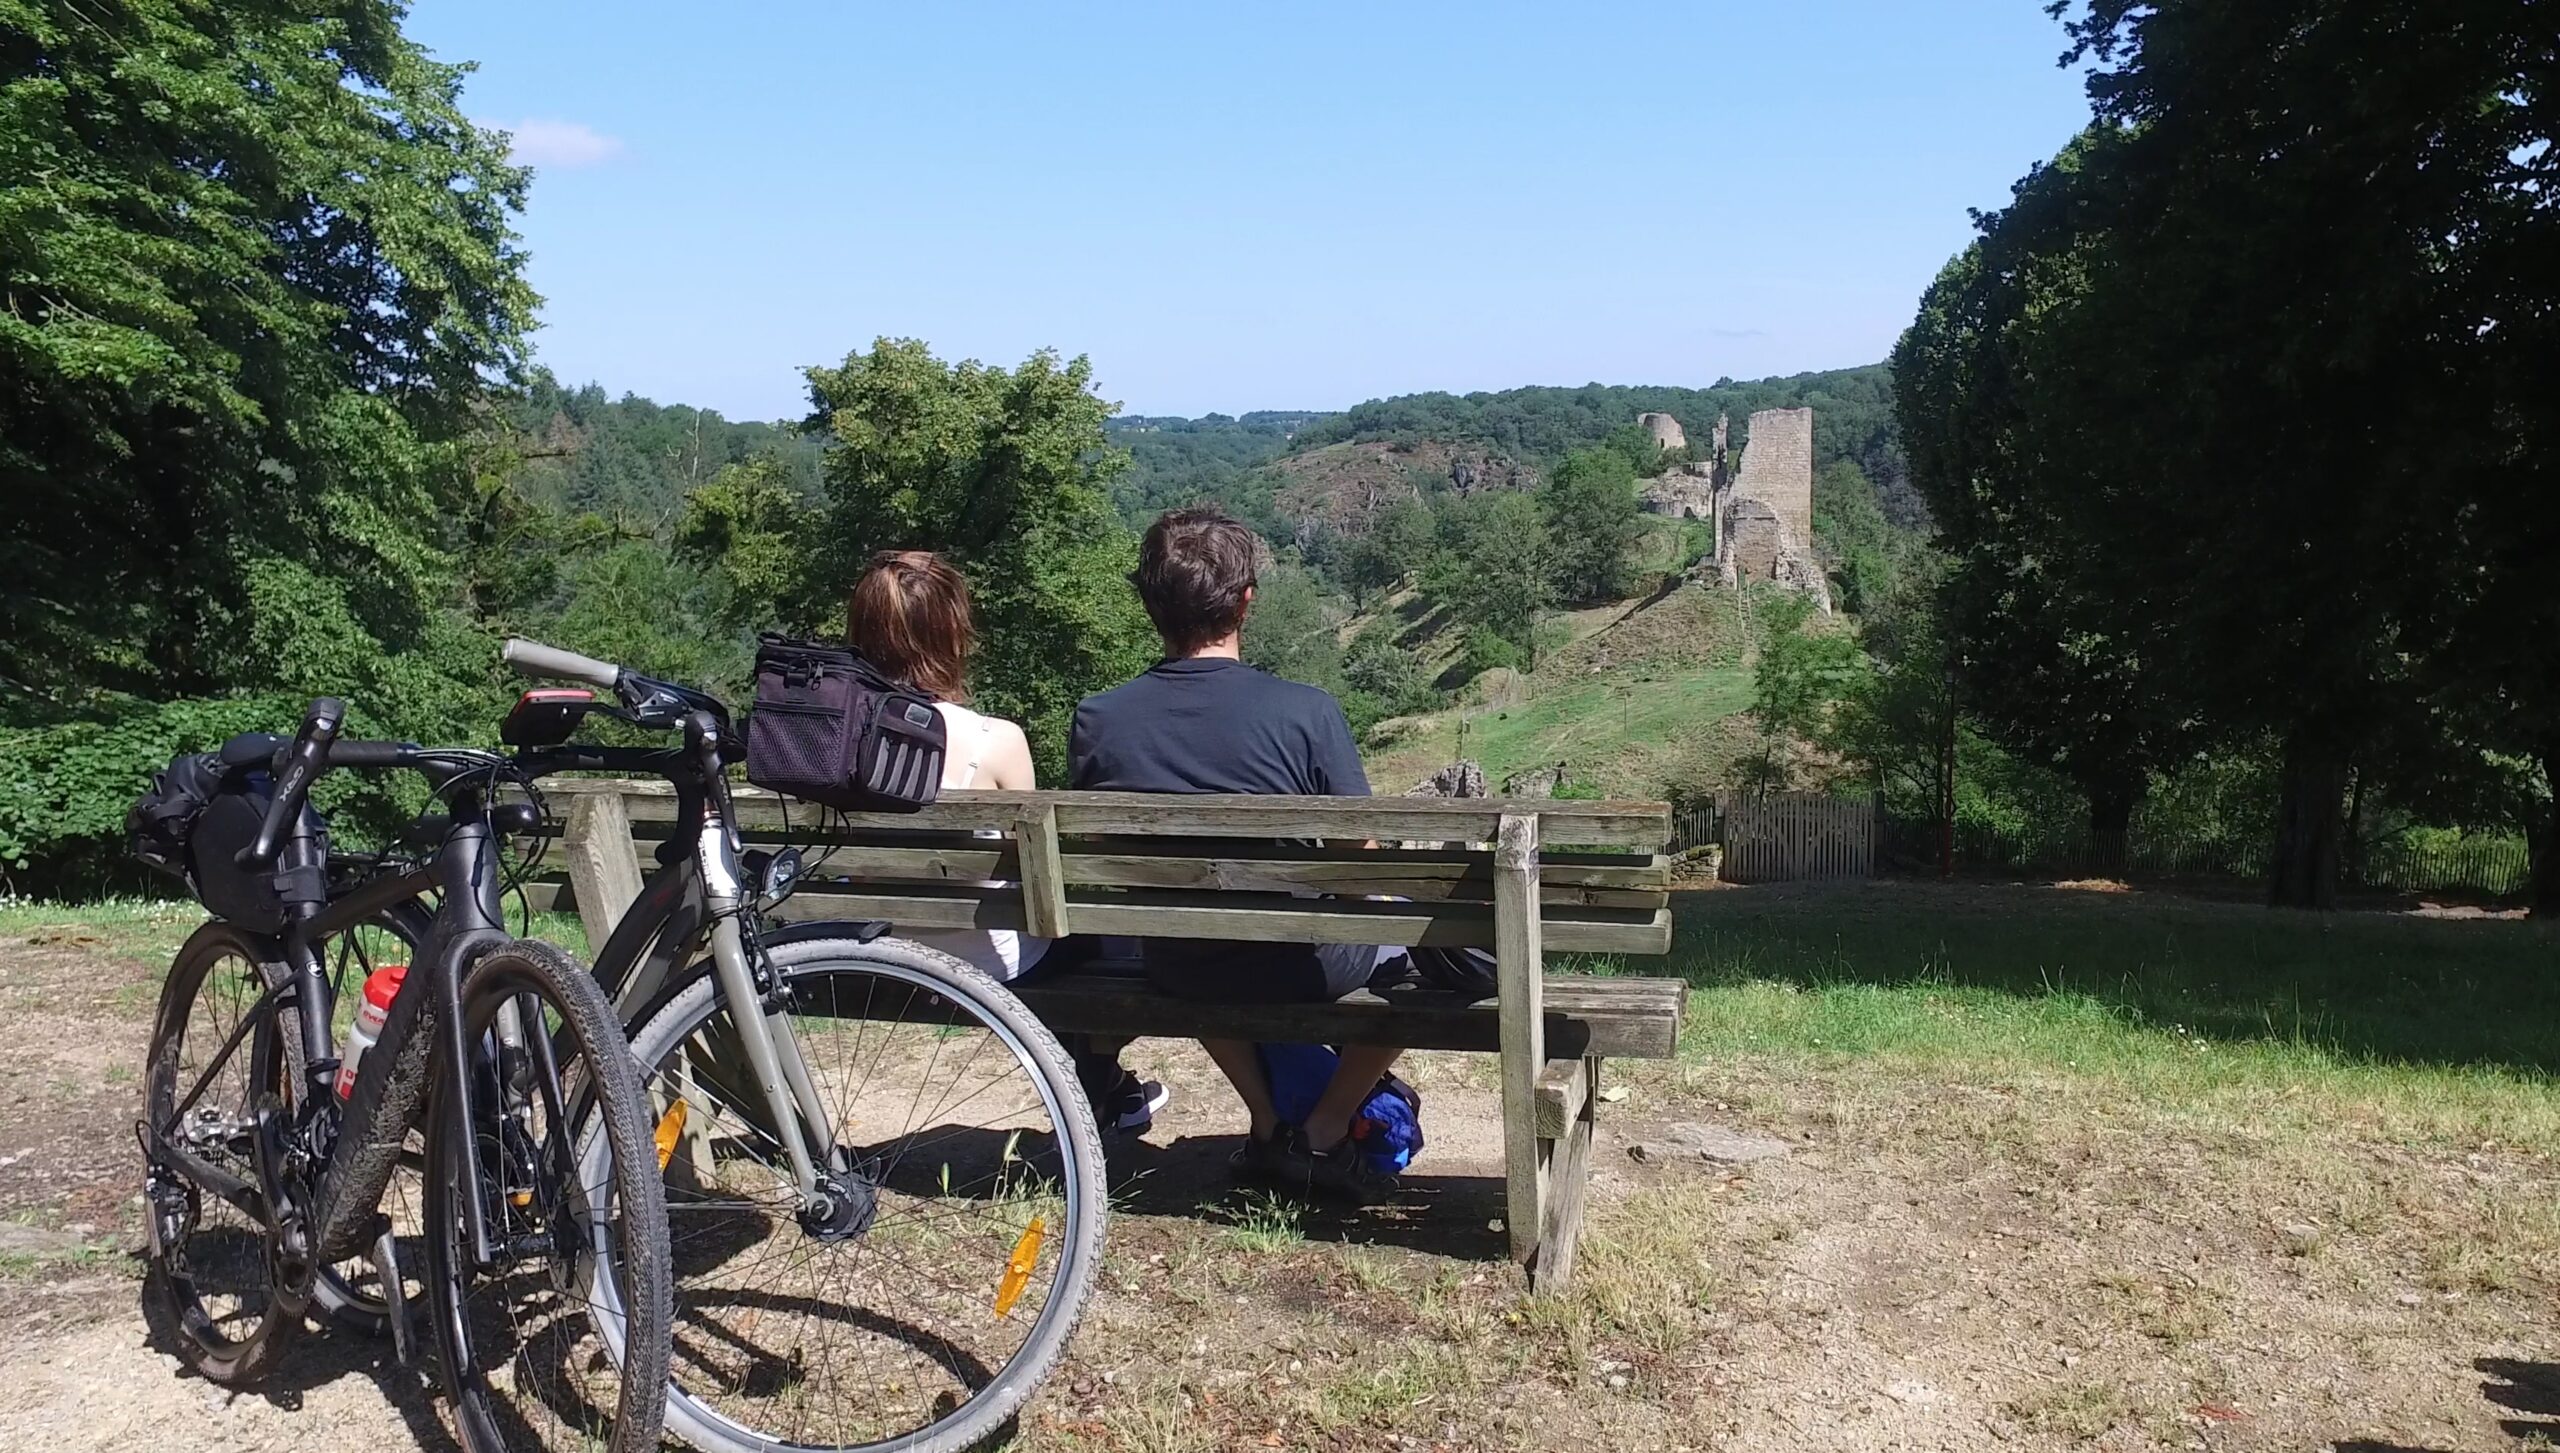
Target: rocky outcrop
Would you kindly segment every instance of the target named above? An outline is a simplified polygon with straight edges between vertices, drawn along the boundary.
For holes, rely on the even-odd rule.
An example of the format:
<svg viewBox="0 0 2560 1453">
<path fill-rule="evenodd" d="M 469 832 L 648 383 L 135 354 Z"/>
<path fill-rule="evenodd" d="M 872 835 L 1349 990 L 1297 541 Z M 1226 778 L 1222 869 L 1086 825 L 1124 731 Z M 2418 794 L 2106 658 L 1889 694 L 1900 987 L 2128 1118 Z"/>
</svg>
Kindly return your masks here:
<svg viewBox="0 0 2560 1453">
<path fill-rule="evenodd" d="M 1481 798 L 1487 796 L 1485 774 L 1480 764 L 1471 760 L 1461 760 L 1444 767 L 1422 782 L 1407 790 L 1405 795 L 1414 797 Z"/>
<path fill-rule="evenodd" d="M 1567 775 L 1568 763 L 1560 761 L 1552 765 L 1527 769 L 1509 774 L 1502 780 L 1499 795 L 1512 798 L 1551 798 L 1562 785 Z"/>
<path fill-rule="evenodd" d="M 1528 490 L 1537 484 L 1536 472 L 1502 452 L 1479 445 L 1426 439 L 1414 442 L 1358 441 L 1336 444 L 1284 457 L 1273 466 L 1280 477 L 1276 502 L 1279 513 L 1297 526 L 1302 546 L 1324 534 L 1347 537 L 1365 534 L 1380 513 L 1397 503 L 1446 489 L 1462 496 L 1497 490 Z"/>
</svg>

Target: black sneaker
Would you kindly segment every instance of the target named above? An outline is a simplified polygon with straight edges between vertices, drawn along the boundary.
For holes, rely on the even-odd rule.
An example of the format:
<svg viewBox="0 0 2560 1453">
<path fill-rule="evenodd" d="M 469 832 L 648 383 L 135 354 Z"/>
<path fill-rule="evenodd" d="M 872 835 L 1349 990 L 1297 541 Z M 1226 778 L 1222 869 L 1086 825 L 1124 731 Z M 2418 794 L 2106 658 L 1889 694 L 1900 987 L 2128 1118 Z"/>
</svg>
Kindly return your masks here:
<svg viewBox="0 0 2560 1453">
<path fill-rule="evenodd" d="M 1119 1083 L 1096 1104 L 1097 1117 L 1106 1129 L 1126 1134 L 1142 1133 L 1151 1127 L 1155 1112 L 1170 1102 L 1170 1090 L 1160 1082 L 1140 1079 L 1134 1074 L 1124 1071 Z"/>
<path fill-rule="evenodd" d="M 1375 1172 L 1361 1163 L 1355 1144 L 1347 1138 L 1331 1150 L 1318 1151 L 1311 1147 L 1301 1127 L 1285 1125 L 1269 1140 L 1248 1139 L 1230 1158 L 1230 1168 L 1237 1176 L 1303 1199 L 1321 1193 L 1362 1206 L 1393 1197 L 1399 1185 L 1396 1177 Z"/>
<path fill-rule="evenodd" d="M 1308 1184 L 1305 1175 L 1309 1163 L 1303 1148 L 1303 1135 L 1294 1127 L 1283 1124 L 1269 1139 L 1256 1139 L 1249 1134 L 1230 1156 L 1228 1162 L 1231 1175 L 1238 1180 L 1304 1195 Z M 1292 1171 L 1297 1173 L 1293 1184 Z"/>
</svg>

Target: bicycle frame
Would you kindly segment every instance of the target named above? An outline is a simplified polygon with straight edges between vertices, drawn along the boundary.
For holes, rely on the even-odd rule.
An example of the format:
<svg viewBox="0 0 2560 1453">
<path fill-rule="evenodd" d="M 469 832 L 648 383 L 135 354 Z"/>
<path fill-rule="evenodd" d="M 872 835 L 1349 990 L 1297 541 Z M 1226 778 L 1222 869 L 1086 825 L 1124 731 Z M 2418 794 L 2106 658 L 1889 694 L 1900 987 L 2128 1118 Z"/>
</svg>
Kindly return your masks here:
<svg viewBox="0 0 2560 1453">
<path fill-rule="evenodd" d="M 460 984 L 473 961 L 513 938 L 503 926 L 497 846 L 484 795 L 476 786 L 453 793 L 451 820 L 429 865 L 373 879 L 333 901 L 325 900 L 326 846 L 308 823 L 297 823 L 276 857 L 278 880 L 299 885 L 282 933 L 270 940 L 288 973 L 284 984 L 268 989 L 178 1102 L 172 1123 L 179 1121 L 257 1027 L 287 1005 L 295 1005 L 305 1074 L 289 1130 L 262 1113 L 258 1126 L 259 1186 L 243 1185 L 155 1131 L 150 1152 L 278 1232 L 286 1264 L 280 1290 L 295 1303 L 307 1299 L 315 1268 L 360 1250 L 395 1158 L 379 1160 L 379 1176 L 358 1173 L 367 1158 L 353 1154 L 385 1137 L 405 1136 L 438 1074 L 448 1075 L 465 1123 L 471 1123 L 476 1085 L 459 1068 L 471 1062 L 461 1017 Z M 335 997 L 318 944 L 432 890 L 440 894 L 439 910 L 342 1109 L 332 1086 L 340 1062 L 330 1035 Z M 484 1207 L 476 1195 L 463 1198 L 473 1254 L 483 1266 L 494 1260 Z M 440 1032 L 423 1057 L 402 1054 L 431 1004 Z M 480 1184 L 476 1138 L 461 1137 L 469 1184 Z"/>
<path fill-rule="evenodd" d="M 524 754 L 518 762 L 539 772 L 574 769 L 641 771 L 673 781 L 678 791 L 678 831 L 660 850 L 661 864 L 595 957 L 594 972 L 628 1025 L 634 1025 L 683 969 L 707 953 L 755 1087 L 763 1099 L 804 1211 L 818 1206 L 830 1190 L 823 1182 L 837 1152 L 834 1128 L 793 1035 L 773 1022 L 785 1012 L 778 985 L 751 946 L 744 922 L 755 910 L 755 890 L 742 879 L 742 852 L 723 759 L 728 724 L 709 711 L 694 711 L 684 719 L 685 746 L 679 750 L 571 746 Z"/>
</svg>

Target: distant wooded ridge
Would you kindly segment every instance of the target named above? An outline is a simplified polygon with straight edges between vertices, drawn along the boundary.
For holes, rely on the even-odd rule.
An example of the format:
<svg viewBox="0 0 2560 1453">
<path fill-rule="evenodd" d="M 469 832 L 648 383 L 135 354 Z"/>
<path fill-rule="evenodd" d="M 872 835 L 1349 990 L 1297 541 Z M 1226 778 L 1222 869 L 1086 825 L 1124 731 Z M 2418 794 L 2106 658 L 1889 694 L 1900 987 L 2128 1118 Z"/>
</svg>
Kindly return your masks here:
<svg viewBox="0 0 2560 1453">
<path fill-rule="evenodd" d="M 1814 408 L 1817 469 L 1842 458 L 1856 461 L 1893 511 L 1907 473 L 1892 414 L 1890 372 L 1877 364 L 1692 388 L 1664 385 L 1531 386 L 1466 394 L 1432 391 L 1375 399 L 1338 411 L 1274 409 L 1184 416 L 1123 414 L 1104 424 L 1109 441 L 1131 452 L 1132 467 L 1113 483 L 1114 502 L 1134 524 L 1177 504 L 1212 498 L 1274 534 L 1286 534 L 1270 478 L 1253 475 L 1286 457 L 1349 441 L 1433 439 L 1480 444 L 1536 465 L 1553 465 L 1573 449 L 1594 446 L 1649 411 L 1678 418 L 1700 448 L 1719 413 L 1731 418 L 1735 445 L 1745 443 L 1750 412 L 1771 407 Z M 822 444 L 796 420 L 730 420 L 716 410 L 609 392 L 596 382 L 570 387 L 538 367 L 508 408 L 509 420 L 527 447 L 513 480 L 528 496 L 550 506 L 642 521 L 671 517 L 688 492 L 727 466 L 765 453 L 778 457 L 792 483 L 814 496 Z"/>
</svg>

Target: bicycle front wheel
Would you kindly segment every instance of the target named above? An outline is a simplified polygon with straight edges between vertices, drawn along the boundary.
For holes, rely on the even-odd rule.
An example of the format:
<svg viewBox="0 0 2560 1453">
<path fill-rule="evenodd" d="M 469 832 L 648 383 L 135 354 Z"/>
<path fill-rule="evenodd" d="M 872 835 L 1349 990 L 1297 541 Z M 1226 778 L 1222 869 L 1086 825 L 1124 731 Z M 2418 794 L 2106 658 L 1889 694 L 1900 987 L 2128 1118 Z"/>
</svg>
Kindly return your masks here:
<svg viewBox="0 0 2560 1453">
<path fill-rule="evenodd" d="M 548 944 L 521 940 L 488 952 L 467 971 L 460 1001 L 468 1065 L 441 1065 L 426 1149 L 425 1224 L 438 1347 L 457 1432 L 468 1453 L 545 1449 L 639 1453 L 659 1446 L 669 1314 L 665 1217 L 644 1091 L 610 1003 L 573 958 Z M 475 1200 L 491 1254 L 484 1261 L 473 1241 L 467 1197 Z M 470 1076 L 472 1107 L 466 1125 L 456 1087 L 458 1075 Z M 593 1296 L 598 1285 L 612 1289 L 608 1306 Z"/>
<path fill-rule="evenodd" d="M 667 1418 L 671 1431 L 714 1453 L 973 1448 L 1003 1427 L 1055 1367 L 1089 1296 L 1102 1251 L 1106 1189 L 1100 1139 L 1066 1054 L 1010 992 L 951 956 L 900 940 L 826 939 L 770 946 L 788 1008 L 764 1020 L 804 1064 L 821 1113 L 798 1118 L 826 1182 L 821 1206 L 806 1202 L 712 972 L 703 969 L 664 996 L 632 1035 L 660 1114 L 657 1147 L 664 1171 L 677 1292 Z"/>
</svg>

